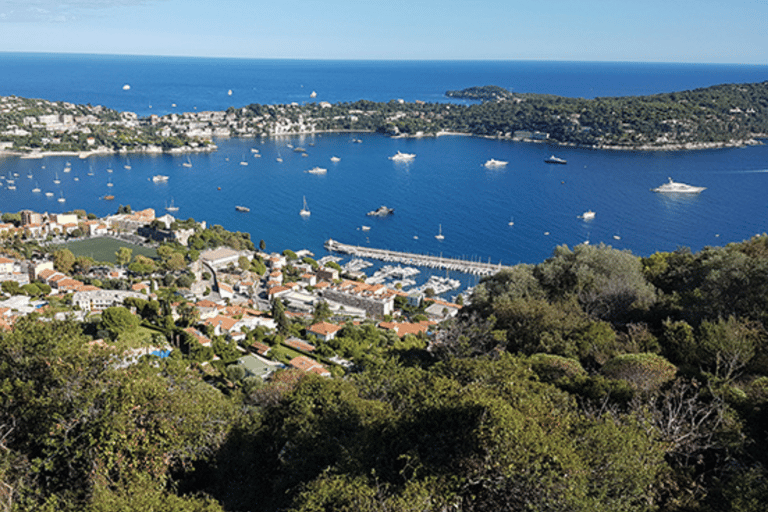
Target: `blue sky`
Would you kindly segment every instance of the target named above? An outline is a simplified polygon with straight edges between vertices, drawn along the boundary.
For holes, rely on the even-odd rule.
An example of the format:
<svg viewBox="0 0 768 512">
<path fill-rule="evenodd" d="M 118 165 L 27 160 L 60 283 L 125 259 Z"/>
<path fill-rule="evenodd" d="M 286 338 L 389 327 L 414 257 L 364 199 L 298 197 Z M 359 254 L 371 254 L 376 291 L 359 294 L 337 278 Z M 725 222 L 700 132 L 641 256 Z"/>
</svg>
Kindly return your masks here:
<svg viewBox="0 0 768 512">
<path fill-rule="evenodd" d="M 0 0 L 0 51 L 313 59 L 480 59 L 675 62 L 768 64 L 768 32 L 763 27 L 768 18 L 768 2 L 761 0 L 746 1 L 676 0 L 546 0 L 542 1 L 492 0 L 278 0 L 274 1 L 220 0 Z"/>
</svg>

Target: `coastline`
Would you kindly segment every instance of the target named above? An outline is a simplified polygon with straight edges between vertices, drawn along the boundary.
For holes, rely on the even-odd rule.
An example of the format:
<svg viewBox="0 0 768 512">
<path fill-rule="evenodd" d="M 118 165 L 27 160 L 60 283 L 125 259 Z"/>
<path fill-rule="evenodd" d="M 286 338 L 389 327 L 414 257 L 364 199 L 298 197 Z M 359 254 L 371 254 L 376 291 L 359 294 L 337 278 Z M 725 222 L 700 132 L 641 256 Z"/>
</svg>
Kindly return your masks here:
<svg viewBox="0 0 768 512">
<path fill-rule="evenodd" d="M 199 153 L 214 152 L 219 148 L 214 144 L 209 144 L 204 146 L 195 148 L 190 146 L 186 146 L 179 148 L 173 148 L 166 150 L 158 146 L 146 146 L 139 149 L 129 150 L 100 149 L 91 151 L 35 151 L 29 152 L 14 150 L 0 149 L 0 158 L 9 157 L 17 157 L 24 160 L 28 160 L 41 159 L 47 157 L 55 157 L 59 156 L 86 159 L 92 156 L 105 156 L 121 154 L 176 154 Z"/>
</svg>

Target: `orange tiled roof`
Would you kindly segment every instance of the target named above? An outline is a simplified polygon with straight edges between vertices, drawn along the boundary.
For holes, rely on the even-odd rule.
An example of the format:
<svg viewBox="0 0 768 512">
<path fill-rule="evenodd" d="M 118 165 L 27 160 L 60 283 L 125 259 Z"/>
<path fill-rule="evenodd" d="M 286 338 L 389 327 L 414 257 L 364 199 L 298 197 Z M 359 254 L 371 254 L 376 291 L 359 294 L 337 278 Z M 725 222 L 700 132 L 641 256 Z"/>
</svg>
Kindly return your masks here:
<svg viewBox="0 0 768 512">
<path fill-rule="evenodd" d="M 326 322 L 320 322 L 315 324 L 314 324 L 307 328 L 307 331 L 312 333 L 319 334 L 325 336 L 337 332 L 343 328 L 340 326 Z"/>
<path fill-rule="evenodd" d="M 397 333 L 399 337 L 403 337 L 409 334 L 415 335 L 422 332 L 426 332 L 430 326 L 436 325 L 436 322 L 430 321 L 423 321 L 416 323 L 409 323 L 405 322 L 401 323 L 391 322 L 381 322 L 378 324 L 380 328 L 393 330 Z"/>
</svg>

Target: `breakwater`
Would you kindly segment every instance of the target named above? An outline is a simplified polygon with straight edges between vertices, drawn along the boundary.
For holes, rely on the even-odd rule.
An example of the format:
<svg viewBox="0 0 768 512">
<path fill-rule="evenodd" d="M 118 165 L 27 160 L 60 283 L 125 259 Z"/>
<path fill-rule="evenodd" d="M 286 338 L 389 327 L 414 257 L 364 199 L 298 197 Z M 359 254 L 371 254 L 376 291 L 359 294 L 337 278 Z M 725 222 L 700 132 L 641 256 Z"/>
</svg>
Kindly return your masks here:
<svg viewBox="0 0 768 512">
<path fill-rule="evenodd" d="M 492 275 L 502 270 L 510 267 L 497 264 L 473 261 L 420 254 L 379 249 L 344 244 L 329 238 L 324 245 L 326 250 L 339 253 L 349 254 L 359 257 L 375 259 L 390 262 L 397 262 L 410 265 L 451 270 L 476 275 Z"/>
</svg>

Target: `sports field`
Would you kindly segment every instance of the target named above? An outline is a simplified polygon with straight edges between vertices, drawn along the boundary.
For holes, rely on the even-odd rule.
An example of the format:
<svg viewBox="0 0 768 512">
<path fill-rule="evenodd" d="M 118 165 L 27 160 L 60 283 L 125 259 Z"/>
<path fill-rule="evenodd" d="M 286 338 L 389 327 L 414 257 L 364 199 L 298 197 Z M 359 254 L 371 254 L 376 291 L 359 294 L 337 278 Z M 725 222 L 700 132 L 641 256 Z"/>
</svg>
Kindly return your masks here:
<svg viewBox="0 0 768 512">
<path fill-rule="evenodd" d="M 139 254 L 155 259 L 157 258 L 157 252 L 153 249 L 110 238 L 104 237 L 73 241 L 60 246 L 67 248 L 76 256 L 89 256 L 98 262 L 108 262 L 114 264 L 116 260 L 115 253 L 122 247 L 126 247 L 132 250 L 132 256 Z"/>
</svg>

